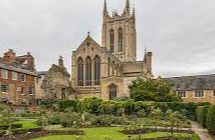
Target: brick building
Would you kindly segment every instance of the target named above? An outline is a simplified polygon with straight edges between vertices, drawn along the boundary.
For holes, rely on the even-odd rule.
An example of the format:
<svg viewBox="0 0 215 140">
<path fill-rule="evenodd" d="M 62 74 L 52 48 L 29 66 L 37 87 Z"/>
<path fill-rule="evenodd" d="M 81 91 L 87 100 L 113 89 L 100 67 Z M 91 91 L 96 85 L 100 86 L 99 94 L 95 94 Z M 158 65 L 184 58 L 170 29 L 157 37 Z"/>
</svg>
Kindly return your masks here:
<svg viewBox="0 0 215 140">
<path fill-rule="evenodd" d="M 209 102 L 215 104 L 215 74 L 210 74 L 212 75 L 205 75 L 187 76 L 177 77 L 167 78 L 163 78 L 166 80 L 174 84 L 174 90 L 179 94 L 177 95 L 181 96 L 184 102 Z"/>
<path fill-rule="evenodd" d="M 16 53 L 12 50 L 7 51 L 9 52 L 4 53 L 4 57 L 0 57 L 0 102 L 5 103 L 9 103 L 17 105 L 34 105 L 35 103 L 35 84 L 37 77 L 37 75 L 35 71 L 34 58 L 30 53 L 25 54 L 27 55 L 20 56 L 16 56 Z"/>
</svg>

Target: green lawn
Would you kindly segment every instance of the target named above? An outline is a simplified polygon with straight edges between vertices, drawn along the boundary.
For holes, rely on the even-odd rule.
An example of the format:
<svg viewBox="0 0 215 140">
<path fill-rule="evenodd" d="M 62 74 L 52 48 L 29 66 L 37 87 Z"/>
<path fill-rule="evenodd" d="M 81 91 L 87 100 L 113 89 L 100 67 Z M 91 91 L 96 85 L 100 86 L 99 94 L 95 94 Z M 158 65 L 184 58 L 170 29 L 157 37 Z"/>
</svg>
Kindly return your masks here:
<svg viewBox="0 0 215 140">
<path fill-rule="evenodd" d="M 105 138 L 110 138 L 114 140 L 124 140 L 128 138 L 129 137 L 125 135 L 121 133 L 120 134 L 121 128 L 111 127 L 102 128 L 104 127 L 100 128 L 89 128 L 83 129 L 85 133 L 84 137 L 83 135 L 83 140 L 105 140 Z M 53 136 L 48 136 L 36 139 L 33 140 L 36 140 L 71 140 L 76 140 L 77 136 L 67 135 L 51 135 Z M 155 133 L 150 133 L 142 135 L 142 138 L 154 138 L 161 137 L 170 136 L 170 133 L 164 132 L 157 132 Z M 178 137 L 190 137 L 193 135 L 187 134 L 174 134 Z M 138 136 L 134 135 L 131 137 L 134 138 Z M 196 140 L 198 140 L 197 138 Z"/>
<path fill-rule="evenodd" d="M 34 120 L 19 120 L 21 121 L 17 121 L 13 124 L 23 124 L 22 128 L 35 128 L 39 126 L 34 123 L 36 121 Z"/>
</svg>

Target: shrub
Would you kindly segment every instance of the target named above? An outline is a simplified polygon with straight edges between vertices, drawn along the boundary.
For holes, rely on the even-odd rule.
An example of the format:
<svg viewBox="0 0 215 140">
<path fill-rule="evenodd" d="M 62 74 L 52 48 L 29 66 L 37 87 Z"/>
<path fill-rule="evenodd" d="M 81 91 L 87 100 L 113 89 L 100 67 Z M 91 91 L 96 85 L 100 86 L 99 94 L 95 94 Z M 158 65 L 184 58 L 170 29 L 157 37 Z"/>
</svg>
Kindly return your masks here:
<svg viewBox="0 0 215 140">
<path fill-rule="evenodd" d="M 61 115 L 58 113 L 54 113 L 53 115 L 48 118 L 48 124 L 54 125 L 59 124 L 60 124 L 61 120 Z"/>
<path fill-rule="evenodd" d="M 79 125 L 78 126 L 80 125 L 82 120 L 81 121 L 81 116 L 79 114 L 73 113 L 66 113 L 62 115 L 61 116 L 61 122 L 60 122 L 63 127 L 71 127 L 75 125 Z"/>
<path fill-rule="evenodd" d="M 207 114 L 207 121 L 206 119 L 207 123 L 206 124 L 207 128 L 209 131 L 210 132 L 214 134 L 215 134 L 215 105 L 211 105 L 208 109 Z"/>
<path fill-rule="evenodd" d="M 196 111 L 196 117 L 198 122 L 205 128 L 206 128 L 207 115 L 208 107 L 210 106 L 201 106 L 197 108 Z"/>
<path fill-rule="evenodd" d="M 59 101 L 60 112 L 61 111 L 68 111 L 69 109 L 69 112 L 77 112 L 81 111 L 81 106 L 79 105 L 81 105 L 79 100 L 66 100 L 64 101 Z"/>
</svg>

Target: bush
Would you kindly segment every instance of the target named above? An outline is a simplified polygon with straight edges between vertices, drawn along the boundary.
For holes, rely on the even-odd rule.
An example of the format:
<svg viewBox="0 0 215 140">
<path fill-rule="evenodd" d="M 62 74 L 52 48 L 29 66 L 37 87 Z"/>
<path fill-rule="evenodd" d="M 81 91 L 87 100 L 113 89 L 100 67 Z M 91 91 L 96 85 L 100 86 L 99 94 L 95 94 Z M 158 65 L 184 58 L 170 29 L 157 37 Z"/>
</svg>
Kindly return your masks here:
<svg viewBox="0 0 215 140">
<path fill-rule="evenodd" d="M 207 120 L 206 124 L 207 128 L 209 131 L 210 132 L 214 134 L 215 134 L 215 105 L 211 105 L 208 109 L 207 114 L 207 118 L 206 122 Z"/>
<path fill-rule="evenodd" d="M 207 115 L 208 107 L 210 106 L 201 106 L 197 108 L 196 111 L 196 117 L 198 122 L 205 128 L 206 128 Z"/>
<path fill-rule="evenodd" d="M 13 129 L 12 132 L 14 135 L 27 133 L 28 132 L 37 132 L 42 131 L 42 127 L 36 127 L 34 128 L 25 128 L 17 129 Z"/>
<path fill-rule="evenodd" d="M 48 124 L 54 125 L 59 124 L 60 124 L 61 120 L 61 115 L 58 113 L 54 113 L 53 115 L 48 118 Z"/>
<path fill-rule="evenodd" d="M 65 115 L 64 113 L 61 117 L 61 122 L 60 122 L 63 127 L 74 127 L 76 125 L 80 126 L 78 125 L 80 125 L 82 120 L 81 121 L 81 116 L 79 114 L 73 113 L 66 113 Z"/>
<path fill-rule="evenodd" d="M 59 101 L 60 112 L 61 111 L 67 111 L 67 109 L 71 112 L 79 112 L 80 111 L 81 113 L 82 109 L 79 107 L 81 106 L 81 102 L 78 100 L 66 100 L 64 101 Z"/>
</svg>

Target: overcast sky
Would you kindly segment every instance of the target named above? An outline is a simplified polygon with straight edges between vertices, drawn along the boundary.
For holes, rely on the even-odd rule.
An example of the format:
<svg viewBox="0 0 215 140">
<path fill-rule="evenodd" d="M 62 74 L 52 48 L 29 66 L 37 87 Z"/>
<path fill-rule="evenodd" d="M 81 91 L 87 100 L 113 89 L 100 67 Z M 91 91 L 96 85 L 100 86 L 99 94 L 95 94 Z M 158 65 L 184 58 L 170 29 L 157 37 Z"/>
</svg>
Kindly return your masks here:
<svg viewBox="0 0 215 140">
<path fill-rule="evenodd" d="M 144 52 L 144 45 L 147 45 L 149 50 L 153 52 L 153 71 L 155 76 L 160 76 L 165 77 L 174 76 L 215 73 L 215 0 L 131 0 L 131 6 L 136 6 L 138 43 L 138 60 L 142 60 Z M 102 16 L 103 0 L 0 0 L 0 56 L 10 48 L 15 50 L 18 55 L 22 55 L 30 51 L 35 57 L 37 70 L 42 71 L 47 70 L 51 64 L 56 63 L 59 55 L 63 55 L 67 67 L 70 72 L 71 66 L 71 53 L 79 46 L 86 36 L 89 30 L 93 38 L 99 43 L 101 42 L 101 34 Z M 120 14 L 125 5 L 125 0 L 107 0 L 109 11 L 117 10 Z"/>
</svg>

